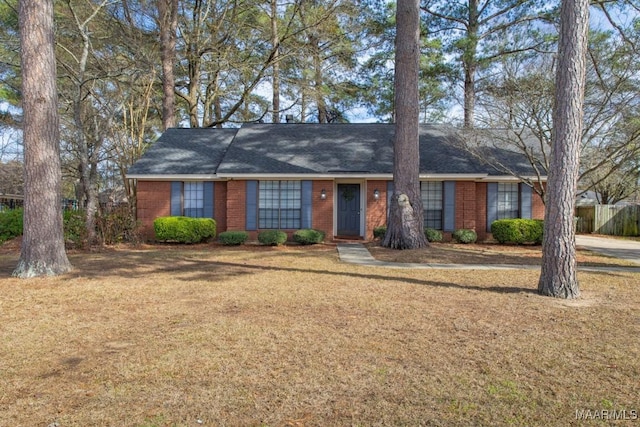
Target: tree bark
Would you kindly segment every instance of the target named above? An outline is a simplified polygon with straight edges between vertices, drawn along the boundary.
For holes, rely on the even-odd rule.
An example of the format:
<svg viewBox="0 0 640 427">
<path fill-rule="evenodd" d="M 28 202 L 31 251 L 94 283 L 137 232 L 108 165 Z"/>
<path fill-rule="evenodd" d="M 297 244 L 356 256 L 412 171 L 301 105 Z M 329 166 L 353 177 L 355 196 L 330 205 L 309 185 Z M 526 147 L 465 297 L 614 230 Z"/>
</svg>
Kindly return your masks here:
<svg viewBox="0 0 640 427">
<path fill-rule="evenodd" d="M 391 199 L 389 219 L 383 246 L 398 249 L 413 249 L 429 246 L 423 231 L 423 211 L 419 185 L 419 95 L 418 84 L 419 62 L 419 0 L 397 0 L 396 25 L 397 25 L 395 63 L 395 95 L 396 123 L 394 141 L 394 193 Z"/>
<path fill-rule="evenodd" d="M 65 252 L 61 202 L 61 174 L 59 144 L 59 125 L 56 80 L 56 64 L 54 46 L 53 13 L 53 0 L 20 0 L 19 7 L 22 83 L 22 97 L 24 120 L 23 132 L 25 180 L 24 227 L 21 255 L 13 275 L 21 278 L 61 274 L 71 270 L 71 265 Z"/>
<path fill-rule="evenodd" d="M 589 7 L 588 0 L 563 0 L 561 7 L 561 20 L 557 70 L 556 75 L 556 91 L 553 118 L 554 123 L 549 174 L 547 188 L 547 202 L 545 206 L 545 218 L 541 273 L 538 288 L 541 294 L 560 298 L 571 299 L 579 297 L 579 285 L 576 272 L 574 213 L 579 167 L 580 144 L 582 132 L 584 92 L 585 86 L 587 41 L 589 17 Z"/>
<path fill-rule="evenodd" d="M 272 46 L 274 50 L 274 55 L 272 69 L 272 118 L 272 123 L 280 123 L 280 65 L 279 61 L 280 51 L 279 49 L 280 41 L 278 26 L 277 0 L 271 0 L 271 26 Z"/>
<path fill-rule="evenodd" d="M 175 85 L 174 66 L 176 54 L 176 41 L 178 0 L 158 0 L 157 4 L 159 19 L 161 50 L 162 76 L 163 91 L 162 116 L 163 129 L 165 130 L 176 126 L 175 109 Z"/>
</svg>

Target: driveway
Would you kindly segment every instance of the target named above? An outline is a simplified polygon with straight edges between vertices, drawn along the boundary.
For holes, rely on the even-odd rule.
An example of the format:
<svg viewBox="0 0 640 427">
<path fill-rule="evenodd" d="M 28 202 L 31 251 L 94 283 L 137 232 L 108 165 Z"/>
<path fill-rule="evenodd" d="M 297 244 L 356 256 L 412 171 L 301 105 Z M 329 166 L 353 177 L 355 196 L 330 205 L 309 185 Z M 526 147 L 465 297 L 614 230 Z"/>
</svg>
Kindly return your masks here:
<svg viewBox="0 0 640 427">
<path fill-rule="evenodd" d="M 597 237 L 589 235 L 576 235 L 576 245 L 581 248 L 608 256 L 628 260 L 640 265 L 640 241 L 624 240 L 616 238 L 609 238 Z"/>
</svg>

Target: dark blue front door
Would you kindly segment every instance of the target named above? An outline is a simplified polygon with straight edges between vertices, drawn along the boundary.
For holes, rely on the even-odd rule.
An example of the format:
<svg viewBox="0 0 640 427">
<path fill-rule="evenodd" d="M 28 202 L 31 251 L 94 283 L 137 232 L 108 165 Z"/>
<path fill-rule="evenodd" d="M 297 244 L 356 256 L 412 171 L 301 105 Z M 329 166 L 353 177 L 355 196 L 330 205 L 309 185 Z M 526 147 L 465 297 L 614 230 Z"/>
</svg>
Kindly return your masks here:
<svg viewBox="0 0 640 427">
<path fill-rule="evenodd" d="M 343 236 L 360 236 L 360 184 L 338 184 L 337 199 L 337 208 L 338 212 L 337 217 L 337 234 Z"/>
</svg>

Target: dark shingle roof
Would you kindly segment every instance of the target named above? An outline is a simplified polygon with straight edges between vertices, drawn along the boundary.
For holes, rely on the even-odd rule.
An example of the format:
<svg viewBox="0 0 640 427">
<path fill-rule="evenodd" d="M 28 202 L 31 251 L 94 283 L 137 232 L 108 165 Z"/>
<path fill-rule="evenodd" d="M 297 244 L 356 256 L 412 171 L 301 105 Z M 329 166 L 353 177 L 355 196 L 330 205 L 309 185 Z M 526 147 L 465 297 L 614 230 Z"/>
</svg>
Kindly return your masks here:
<svg viewBox="0 0 640 427">
<path fill-rule="evenodd" d="M 128 175 L 211 175 L 215 174 L 224 154 L 236 133 L 236 129 L 188 128 L 174 128 L 166 130 L 162 135 L 128 171 Z"/>
<path fill-rule="evenodd" d="M 307 174 L 311 175 L 350 174 L 393 174 L 393 141 L 395 126 L 390 124 L 246 124 L 239 129 L 169 129 L 129 171 L 129 175 L 213 174 L 217 172 L 218 176 L 252 174 Z M 420 130 L 420 173 L 428 174 L 506 175 L 463 148 L 462 135 L 451 127 L 443 126 L 421 125 Z M 522 174 L 532 173 L 532 169 L 522 154 L 490 146 L 486 154 L 497 156 Z"/>
<path fill-rule="evenodd" d="M 242 126 L 219 168 L 219 173 L 244 174 L 256 173 L 311 174 L 346 173 L 362 172 L 375 173 L 387 173 L 393 160 L 392 141 L 394 127 L 391 125 L 377 124 L 251 124 Z"/>
</svg>

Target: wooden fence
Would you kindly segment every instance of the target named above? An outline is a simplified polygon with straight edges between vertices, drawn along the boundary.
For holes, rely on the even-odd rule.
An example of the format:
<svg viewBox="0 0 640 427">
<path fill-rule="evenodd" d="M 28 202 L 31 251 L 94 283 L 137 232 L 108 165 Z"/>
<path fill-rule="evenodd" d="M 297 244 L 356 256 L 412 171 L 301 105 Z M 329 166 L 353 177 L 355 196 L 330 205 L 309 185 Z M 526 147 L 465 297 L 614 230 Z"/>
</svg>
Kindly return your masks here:
<svg viewBox="0 0 640 427">
<path fill-rule="evenodd" d="M 626 206 L 604 205 L 597 205 L 593 206 L 584 206 L 576 208 L 576 231 L 579 233 L 589 233 L 624 236 L 636 236 L 640 235 L 640 205 Z"/>
</svg>

